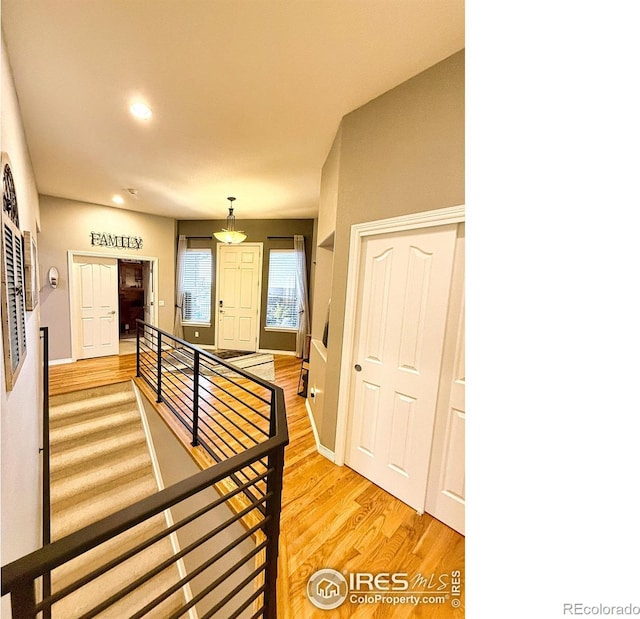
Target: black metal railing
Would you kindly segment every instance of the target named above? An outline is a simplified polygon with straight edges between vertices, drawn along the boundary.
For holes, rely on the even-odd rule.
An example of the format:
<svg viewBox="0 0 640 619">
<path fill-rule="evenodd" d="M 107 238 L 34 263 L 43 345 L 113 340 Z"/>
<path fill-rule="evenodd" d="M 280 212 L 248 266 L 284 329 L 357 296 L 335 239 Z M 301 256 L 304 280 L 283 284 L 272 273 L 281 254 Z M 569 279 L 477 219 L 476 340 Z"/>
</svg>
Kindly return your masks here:
<svg viewBox="0 0 640 619">
<path fill-rule="evenodd" d="M 191 444 L 202 448 L 215 462 L 219 462 L 261 443 L 275 433 L 274 418 L 270 413 L 273 406 L 273 386 L 259 377 L 240 371 L 233 365 L 170 334 L 139 322 L 137 330 L 137 373 L 154 391 L 157 402 L 165 404 L 191 435 Z M 251 475 L 258 475 L 266 470 L 266 458 L 249 467 Z M 240 485 L 248 478 L 240 471 L 233 479 Z M 252 498 L 251 491 L 246 489 L 245 494 Z"/>
<path fill-rule="evenodd" d="M 48 545 L 51 541 L 51 513 L 50 482 L 51 478 L 50 469 L 49 404 L 49 338 L 48 327 L 40 327 L 42 346 L 42 374 L 43 418 L 42 425 L 43 435 L 42 452 L 43 456 L 42 507 L 42 546 Z M 45 572 L 42 577 L 43 597 L 51 595 L 51 572 Z M 51 619 L 50 611 L 43 614 L 43 619 Z"/>
<path fill-rule="evenodd" d="M 55 617 L 88 619 L 108 610 L 112 616 L 143 617 L 148 613 L 168 619 L 188 616 L 193 607 L 201 618 L 276 618 L 276 579 L 284 452 L 288 439 L 283 390 L 161 330 L 138 321 L 138 375 L 155 390 L 157 400 L 165 403 L 190 433 L 193 443 L 201 446 L 215 462 L 213 466 L 20 559 L 2 568 L 2 594 L 10 593 L 13 618 L 30 618 L 52 610 Z M 53 593 L 37 596 L 36 581 L 51 571 Z"/>
</svg>

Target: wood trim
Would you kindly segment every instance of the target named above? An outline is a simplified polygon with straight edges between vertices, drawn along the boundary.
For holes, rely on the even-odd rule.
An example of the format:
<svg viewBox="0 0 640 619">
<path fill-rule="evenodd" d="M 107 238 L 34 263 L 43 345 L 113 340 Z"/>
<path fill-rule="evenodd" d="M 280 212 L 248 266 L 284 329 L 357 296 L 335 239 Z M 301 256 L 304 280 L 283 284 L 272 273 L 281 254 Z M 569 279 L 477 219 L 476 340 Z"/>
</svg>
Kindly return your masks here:
<svg viewBox="0 0 640 619">
<path fill-rule="evenodd" d="M 351 359 L 354 347 L 358 284 L 360 277 L 361 252 L 363 239 L 368 236 L 465 222 L 465 205 L 451 207 L 358 224 L 352 225 L 350 235 L 344 318 L 336 424 L 336 434 L 334 451 L 336 464 L 341 465 L 345 463 L 349 416 L 349 400 L 351 389 Z"/>
</svg>

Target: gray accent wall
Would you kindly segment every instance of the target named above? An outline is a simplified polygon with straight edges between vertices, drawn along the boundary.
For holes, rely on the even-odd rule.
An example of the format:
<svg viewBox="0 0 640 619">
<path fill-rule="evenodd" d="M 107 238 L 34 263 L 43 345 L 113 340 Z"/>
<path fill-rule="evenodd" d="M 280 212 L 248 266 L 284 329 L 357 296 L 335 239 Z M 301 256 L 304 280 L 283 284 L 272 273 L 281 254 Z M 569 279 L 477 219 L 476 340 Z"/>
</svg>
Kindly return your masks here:
<svg viewBox="0 0 640 619">
<path fill-rule="evenodd" d="M 307 275 L 310 279 L 312 268 L 314 219 L 270 219 L 258 220 L 250 219 L 244 220 L 236 211 L 236 227 L 247 234 L 246 242 L 263 243 L 263 252 L 261 314 L 261 320 L 259 340 L 259 348 L 267 350 L 296 351 L 296 334 L 289 332 L 269 331 L 265 330 L 269 256 L 269 250 L 274 249 L 293 249 L 293 234 L 300 234 L 304 236 L 307 262 Z M 189 239 L 190 247 L 208 247 L 212 249 L 213 267 L 212 288 L 211 293 L 212 319 L 210 327 L 184 327 L 184 335 L 186 340 L 200 346 L 204 345 L 213 346 L 215 341 L 216 313 L 215 309 L 216 263 L 216 246 L 218 242 L 214 239 Z M 226 226 L 226 220 L 181 220 L 177 222 L 178 234 L 190 237 L 200 237 L 209 236 Z M 269 239 L 270 236 L 291 237 L 284 239 Z M 194 335 L 197 330 L 200 336 Z"/>
<path fill-rule="evenodd" d="M 332 247 L 331 274 L 321 271 L 319 248 L 316 275 L 316 287 L 330 279 L 331 312 L 327 355 L 324 404 L 321 423 L 317 423 L 321 444 L 331 450 L 335 448 L 336 422 L 342 349 L 350 234 L 351 225 L 463 204 L 465 200 L 465 71 L 465 54 L 462 50 L 345 116 L 324 169 L 320 213 L 335 210 L 335 236 Z M 331 231 L 331 214 L 328 226 L 320 220 L 319 243 Z M 322 322 L 317 316 L 314 325 L 314 337 L 318 337 Z"/>
</svg>

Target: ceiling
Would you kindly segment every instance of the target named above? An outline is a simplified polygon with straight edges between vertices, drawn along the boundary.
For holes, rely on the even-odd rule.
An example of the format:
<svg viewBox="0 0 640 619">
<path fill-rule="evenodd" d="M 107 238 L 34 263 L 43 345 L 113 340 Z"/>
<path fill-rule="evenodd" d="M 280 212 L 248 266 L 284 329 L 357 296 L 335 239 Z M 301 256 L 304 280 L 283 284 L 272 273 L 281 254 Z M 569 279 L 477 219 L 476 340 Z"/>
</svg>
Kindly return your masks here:
<svg viewBox="0 0 640 619">
<path fill-rule="evenodd" d="M 123 208 L 181 219 L 223 218 L 227 211 L 226 196 L 234 195 L 237 218 L 308 218 L 317 215 L 321 169 L 343 116 L 464 47 L 464 0 L 2 0 L 2 27 L 12 69 L 39 193 L 111 206 L 114 193 L 125 197 Z M 138 99 L 149 104 L 154 115 L 143 122 L 130 115 L 129 105 Z M 126 189 L 137 190 L 135 198 Z"/>
</svg>

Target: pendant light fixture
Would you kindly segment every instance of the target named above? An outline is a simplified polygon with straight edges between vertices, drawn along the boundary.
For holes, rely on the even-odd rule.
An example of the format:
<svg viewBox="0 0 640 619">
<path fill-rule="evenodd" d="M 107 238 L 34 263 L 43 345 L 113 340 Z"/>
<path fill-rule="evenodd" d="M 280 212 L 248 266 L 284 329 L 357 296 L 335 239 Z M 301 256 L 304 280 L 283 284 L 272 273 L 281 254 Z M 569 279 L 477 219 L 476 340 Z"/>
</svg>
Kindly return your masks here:
<svg viewBox="0 0 640 619">
<path fill-rule="evenodd" d="M 218 241 L 229 244 L 237 244 L 243 242 L 248 236 L 242 232 L 235 229 L 235 217 L 233 213 L 233 202 L 237 198 L 233 197 L 226 198 L 230 201 L 229 212 L 226 223 L 226 228 L 219 232 L 214 233 L 214 236 Z"/>
</svg>

